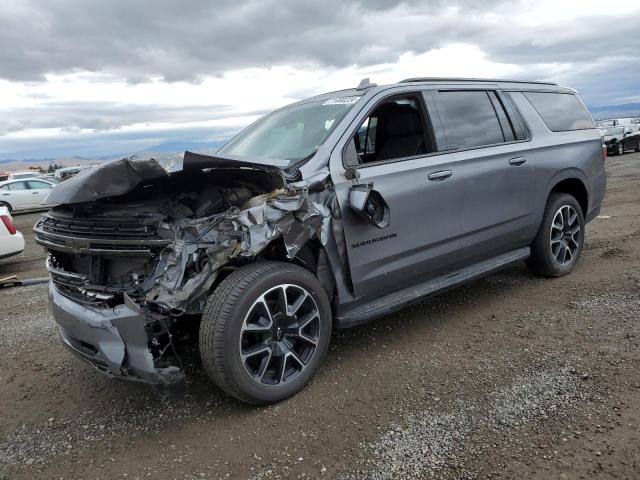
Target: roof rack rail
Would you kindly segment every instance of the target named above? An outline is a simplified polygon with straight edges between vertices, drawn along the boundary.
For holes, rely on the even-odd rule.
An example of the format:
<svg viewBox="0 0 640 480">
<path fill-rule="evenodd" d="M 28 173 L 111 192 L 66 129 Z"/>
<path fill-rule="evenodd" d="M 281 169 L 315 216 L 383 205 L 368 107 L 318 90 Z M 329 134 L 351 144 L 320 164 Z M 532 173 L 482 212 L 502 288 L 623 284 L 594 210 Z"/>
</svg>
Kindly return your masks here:
<svg viewBox="0 0 640 480">
<path fill-rule="evenodd" d="M 438 81 L 444 81 L 467 82 L 497 82 L 516 83 L 531 84 L 552 85 L 557 86 L 557 83 L 552 82 L 519 80 L 503 79 L 470 78 L 439 77 L 415 77 L 401 80 L 399 83 L 429 82 Z"/>
</svg>

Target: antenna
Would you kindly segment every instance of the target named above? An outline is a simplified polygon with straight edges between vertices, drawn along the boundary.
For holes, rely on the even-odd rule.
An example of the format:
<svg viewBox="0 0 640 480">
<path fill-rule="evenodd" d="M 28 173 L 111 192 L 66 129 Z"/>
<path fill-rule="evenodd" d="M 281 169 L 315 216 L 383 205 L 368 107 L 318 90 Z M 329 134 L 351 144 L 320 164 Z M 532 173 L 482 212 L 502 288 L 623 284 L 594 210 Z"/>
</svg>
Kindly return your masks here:
<svg viewBox="0 0 640 480">
<path fill-rule="evenodd" d="M 377 86 L 377 84 L 373 83 L 371 83 L 369 77 L 365 78 L 361 81 L 356 89 L 357 90 L 363 90 Z"/>
</svg>

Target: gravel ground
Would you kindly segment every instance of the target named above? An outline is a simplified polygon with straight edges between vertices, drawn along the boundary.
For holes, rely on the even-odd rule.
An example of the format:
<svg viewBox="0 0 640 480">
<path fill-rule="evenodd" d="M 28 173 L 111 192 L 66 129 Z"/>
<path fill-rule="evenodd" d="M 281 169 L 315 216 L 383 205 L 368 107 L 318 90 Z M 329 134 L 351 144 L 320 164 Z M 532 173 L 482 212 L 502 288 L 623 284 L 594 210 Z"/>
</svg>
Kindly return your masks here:
<svg viewBox="0 0 640 480">
<path fill-rule="evenodd" d="M 45 285 L 0 291 L 0 478 L 245 478 L 258 479 L 291 478 L 393 479 L 416 478 L 457 479 L 504 478 L 640 478 L 640 189 L 640 153 L 606 159 L 610 186 L 601 216 L 589 225 L 582 259 L 573 275 L 552 280 L 535 277 L 519 265 L 361 327 L 335 333 L 327 364 L 302 393 L 278 405 L 257 409 L 234 402 L 207 381 L 196 359 L 189 364 L 187 387 L 182 394 L 169 397 L 145 387 L 108 380 L 61 348 L 47 305 Z M 17 215 L 16 222 L 30 242 L 23 256 L 0 262 L 0 274 L 43 275 L 43 252 L 33 244 L 29 229 L 39 214 Z"/>
</svg>

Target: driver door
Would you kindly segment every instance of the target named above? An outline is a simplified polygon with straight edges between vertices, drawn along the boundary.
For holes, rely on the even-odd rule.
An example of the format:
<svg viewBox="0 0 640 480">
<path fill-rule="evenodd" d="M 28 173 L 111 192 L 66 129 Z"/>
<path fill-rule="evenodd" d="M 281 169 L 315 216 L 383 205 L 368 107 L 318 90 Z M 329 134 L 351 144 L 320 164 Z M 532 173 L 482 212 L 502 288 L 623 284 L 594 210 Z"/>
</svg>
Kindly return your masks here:
<svg viewBox="0 0 640 480">
<path fill-rule="evenodd" d="M 357 180 L 350 180 L 341 175 L 334 175 L 335 188 L 342 214 L 349 266 L 355 297 L 373 298 L 439 275 L 450 269 L 455 262 L 455 252 L 461 248 L 459 219 L 461 204 L 460 187 L 452 154 L 438 153 L 434 133 L 427 115 L 423 98 L 419 93 L 385 98 L 352 125 L 353 131 L 344 153 L 343 163 L 352 164 Z M 355 185 L 371 185 L 381 196 L 389 207 L 389 223 L 381 228 L 355 214 L 349 205 L 349 193 Z"/>
</svg>

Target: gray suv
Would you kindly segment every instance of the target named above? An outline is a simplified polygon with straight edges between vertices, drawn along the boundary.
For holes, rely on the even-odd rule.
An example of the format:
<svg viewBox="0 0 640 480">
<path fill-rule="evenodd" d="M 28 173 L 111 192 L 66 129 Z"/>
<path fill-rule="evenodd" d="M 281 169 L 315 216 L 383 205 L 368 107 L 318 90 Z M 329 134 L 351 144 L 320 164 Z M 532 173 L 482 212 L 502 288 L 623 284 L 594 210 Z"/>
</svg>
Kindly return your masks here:
<svg viewBox="0 0 640 480">
<path fill-rule="evenodd" d="M 164 386 L 184 382 L 184 359 L 197 347 L 204 368 L 219 387 L 240 400 L 258 405 L 277 402 L 299 391 L 312 378 L 327 354 L 332 329 L 350 327 L 393 312 L 426 297 L 524 260 L 536 274 L 556 278 L 574 270 L 584 244 L 585 224 L 598 214 L 605 192 L 604 154 L 599 131 L 574 90 L 549 83 L 461 79 L 416 78 L 381 87 L 364 80 L 358 88 L 321 95 L 281 108 L 250 125 L 217 152 L 158 156 L 133 156 L 109 162 L 55 186 L 47 201 L 55 206 L 34 227 L 37 242 L 48 249 L 49 295 L 63 344 L 102 373 L 118 378 Z"/>
</svg>

